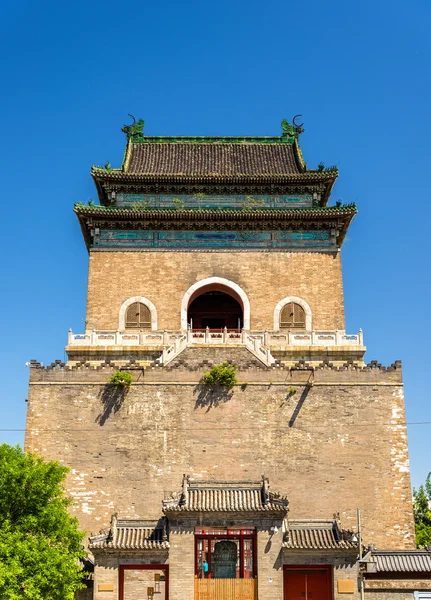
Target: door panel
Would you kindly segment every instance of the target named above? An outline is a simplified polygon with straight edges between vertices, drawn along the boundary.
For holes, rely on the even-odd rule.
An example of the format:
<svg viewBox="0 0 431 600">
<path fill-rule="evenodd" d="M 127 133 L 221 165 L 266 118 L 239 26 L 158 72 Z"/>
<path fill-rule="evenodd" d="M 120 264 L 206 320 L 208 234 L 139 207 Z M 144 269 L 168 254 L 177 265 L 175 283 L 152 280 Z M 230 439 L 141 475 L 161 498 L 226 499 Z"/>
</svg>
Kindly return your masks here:
<svg viewBox="0 0 431 600">
<path fill-rule="evenodd" d="M 284 575 L 284 600 L 331 600 L 332 596 L 331 589 L 331 574 L 330 567 L 321 567 L 315 568 L 311 567 L 301 568 L 297 568 L 285 566 Z"/>
</svg>

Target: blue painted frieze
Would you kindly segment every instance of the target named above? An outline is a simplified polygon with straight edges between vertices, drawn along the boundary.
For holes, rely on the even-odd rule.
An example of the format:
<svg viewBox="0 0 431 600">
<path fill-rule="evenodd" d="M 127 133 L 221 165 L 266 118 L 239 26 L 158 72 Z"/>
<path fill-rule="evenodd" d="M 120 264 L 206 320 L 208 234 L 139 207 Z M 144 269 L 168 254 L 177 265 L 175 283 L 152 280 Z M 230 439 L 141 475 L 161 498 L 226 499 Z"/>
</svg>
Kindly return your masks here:
<svg viewBox="0 0 431 600">
<path fill-rule="evenodd" d="M 136 209 L 149 208 L 178 208 L 180 205 L 186 209 L 197 208 L 231 208 L 247 210 L 247 209 L 270 208 L 308 208 L 314 206 L 311 194 L 285 195 L 217 195 L 195 194 L 191 195 L 183 194 L 147 194 L 119 193 L 112 199 L 114 204 L 119 207 Z"/>
<path fill-rule="evenodd" d="M 335 237 L 331 236 L 329 230 L 303 231 L 280 230 L 270 231 L 191 231 L 169 230 L 165 231 L 147 230 L 134 230 L 126 231 L 101 229 L 99 235 L 94 238 L 93 246 L 103 248 L 117 248 L 180 249 L 184 248 L 193 249 L 208 248 L 269 249 L 289 249 L 302 248 L 329 249 L 335 247 Z"/>
</svg>

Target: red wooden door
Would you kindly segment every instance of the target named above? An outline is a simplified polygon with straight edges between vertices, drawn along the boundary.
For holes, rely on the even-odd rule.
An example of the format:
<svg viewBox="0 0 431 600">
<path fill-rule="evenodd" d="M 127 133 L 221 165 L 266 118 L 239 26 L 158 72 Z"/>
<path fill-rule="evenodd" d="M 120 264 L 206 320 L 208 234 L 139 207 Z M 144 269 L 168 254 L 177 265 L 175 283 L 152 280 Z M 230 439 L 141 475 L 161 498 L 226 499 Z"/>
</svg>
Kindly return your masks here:
<svg viewBox="0 0 431 600">
<path fill-rule="evenodd" d="M 284 571 L 284 600 L 331 600 L 332 596 L 331 571 L 330 567 L 315 567 L 310 565 L 309 567 L 295 567 L 285 566 Z"/>
</svg>

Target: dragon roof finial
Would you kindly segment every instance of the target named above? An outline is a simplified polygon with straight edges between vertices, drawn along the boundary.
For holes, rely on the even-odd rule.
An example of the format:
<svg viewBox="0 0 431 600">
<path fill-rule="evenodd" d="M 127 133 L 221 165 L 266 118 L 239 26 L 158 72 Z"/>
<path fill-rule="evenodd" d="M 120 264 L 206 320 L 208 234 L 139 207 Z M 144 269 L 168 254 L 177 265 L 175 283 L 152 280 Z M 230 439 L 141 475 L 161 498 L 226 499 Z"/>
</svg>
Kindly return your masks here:
<svg viewBox="0 0 431 600">
<path fill-rule="evenodd" d="M 301 116 L 301 114 L 298 114 L 293 117 L 292 121 L 292 125 L 285 119 L 282 120 L 281 124 L 283 131 L 282 137 L 296 137 L 304 131 L 303 123 L 300 124 L 296 123 L 296 119 Z"/>
<path fill-rule="evenodd" d="M 140 118 L 137 122 L 133 115 L 129 114 L 128 116 L 133 119 L 133 123 L 129 125 L 125 125 L 122 127 L 122 131 L 127 134 L 128 138 L 134 138 L 143 136 L 144 120 Z"/>
</svg>

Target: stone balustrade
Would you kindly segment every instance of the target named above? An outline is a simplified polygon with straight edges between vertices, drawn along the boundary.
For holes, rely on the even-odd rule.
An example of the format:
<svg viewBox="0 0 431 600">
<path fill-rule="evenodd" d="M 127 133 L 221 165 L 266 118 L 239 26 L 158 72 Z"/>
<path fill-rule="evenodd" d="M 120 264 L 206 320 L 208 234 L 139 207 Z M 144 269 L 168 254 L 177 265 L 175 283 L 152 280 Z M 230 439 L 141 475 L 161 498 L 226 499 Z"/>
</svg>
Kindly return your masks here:
<svg viewBox="0 0 431 600">
<path fill-rule="evenodd" d="M 326 331 L 302 331 L 250 332 L 224 329 L 220 330 L 188 330 L 187 332 L 175 331 L 127 332 L 113 331 L 91 331 L 81 334 L 75 334 L 69 329 L 68 346 L 72 347 L 87 346 L 105 347 L 112 346 L 137 346 L 172 347 L 177 348 L 185 343 L 190 344 L 256 344 L 260 347 L 313 346 L 350 346 L 363 347 L 363 335 L 361 330 L 356 334 L 346 334 L 344 330 Z"/>
</svg>

